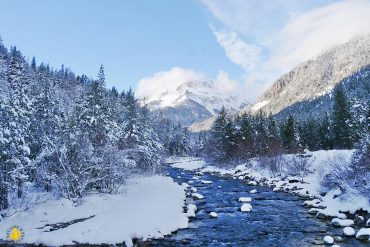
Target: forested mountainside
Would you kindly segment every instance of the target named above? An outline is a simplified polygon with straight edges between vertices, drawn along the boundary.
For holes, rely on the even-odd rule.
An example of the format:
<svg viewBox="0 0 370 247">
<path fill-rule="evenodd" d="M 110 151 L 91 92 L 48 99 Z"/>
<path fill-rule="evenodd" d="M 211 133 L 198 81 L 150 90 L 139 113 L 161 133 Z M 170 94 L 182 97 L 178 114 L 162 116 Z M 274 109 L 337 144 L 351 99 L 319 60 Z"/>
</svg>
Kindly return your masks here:
<svg viewBox="0 0 370 247">
<path fill-rule="evenodd" d="M 344 79 L 359 71 L 370 64 L 370 35 L 366 35 L 353 38 L 348 42 L 325 52 L 316 58 L 303 63 L 278 79 L 260 98 L 249 110 L 255 112 L 262 110 L 267 113 L 275 114 L 284 109 L 294 104 L 305 101 L 314 99 L 330 93 L 335 86 Z M 361 89 L 357 89 L 357 93 L 361 94 Z"/>
<path fill-rule="evenodd" d="M 159 112 L 161 111 L 164 116 L 178 122 L 187 127 L 194 123 L 201 122 L 213 116 L 217 115 L 223 106 L 230 111 L 237 111 L 249 104 L 239 96 L 235 95 L 225 95 L 225 93 L 218 90 L 213 81 L 205 82 L 195 81 L 193 82 L 187 82 L 181 83 L 174 91 L 165 91 L 157 95 L 149 95 L 145 97 L 145 101 L 153 112 Z"/>
<path fill-rule="evenodd" d="M 351 75 L 341 81 L 340 83 L 335 86 L 333 91 L 335 91 L 337 87 L 341 84 L 348 98 L 350 107 L 355 119 L 359 121 L 363 121 L 361 116 L 363 116 L 366 109 L 366 105 L 369 105 L 370 97 L 370 65 L 368 65 Z M 292 115 L 298 118 L 303 120 L 308 118 L 312 118 L 321 119 L 327 114 L 331 113 L 330 109 L 333 107 L 334 101 L 333 93 L 329 92 L 331 93 L 308 100 L 296 103 L 290 106 L 283 109 L 275 115 L 278 119 L 286 117 Z"/>
<path fill-rule="evenodd" d="M 108 193 L 114 192 L 128 176 L 140 172 L 155 172 L 160 170 L 160 161 L 164 154 L 180 154 L 189 149 L 186 131 L 180 126 L 173 124 L 168 119 L 150 116 L 148 108 L 140 105 L 131 89 L 120 93 L 115 89 L 106 89 L 103 65 L 100 68 L 97 79 L 91 79 L 85 75 L 77 76 L 69 69 L 62 65 L 60 69 L 55 69 L 44 63 L 37 64 L 35 57 L 29 64 L 17 47 L 12 47 L 9 52 L 0 39 L 0 165 L 0 210 L 15 207 L 20 207 L 30 190 L 39 189 L 51 192 L 75 200 L 92 191 Z"/>
</svg>

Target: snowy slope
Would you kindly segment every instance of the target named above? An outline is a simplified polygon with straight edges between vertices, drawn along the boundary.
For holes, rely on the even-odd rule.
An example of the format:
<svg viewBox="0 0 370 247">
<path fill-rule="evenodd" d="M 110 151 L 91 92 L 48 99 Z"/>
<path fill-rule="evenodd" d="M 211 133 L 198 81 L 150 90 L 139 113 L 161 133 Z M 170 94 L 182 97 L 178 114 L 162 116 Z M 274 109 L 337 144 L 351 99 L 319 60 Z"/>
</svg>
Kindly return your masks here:
<svg viewBox="0 0 370 247">
<path fill-rule="evenodd" d="M 49 246 L 72 245 L 76 242 L 94 244 L 113 244 L 125 242 L 127 246 L 132 246 L 132 238 L 157 238 L 170 233 L 180 228 L 188 228 L 188 219 L 183 210 L 185 195 L 184 189 L 170 178 L 158 176 L 130 179 L 122 190 L 117 195 L 108 195 L 96 194 L 85 197 L 80 205 L 76 206 L 68 199 L 50 199 L 33 207 L 26 211 L 17 213 L 0 221 L 0 239 L 6 239 L 6 232 L 9 227 L 17 225 L 24 229 L 25 236 L 22 242 L 40 244 Z M 82 222 L 76 222 L 65 227 L 51 231 L 53 224 L 70 222 L 79 218 Z"/>
<path fill-rule="evenodd" d="M 357 71 L 370 64 L 370 34 L 364 36 L 356 37 L 344 44 L 331 49 L 325 52 L 313 59 L 305 62 L 293 69 L 288 73 L 280 77 L 258 100 L 255 104 L 247 109 L 255 112 L 262 110 L 266 112 L 277 113 L 283 109 L 296 103 L 316 98 L 331 92 L 335 85 L 345 78 L 351 75 Z"/>
<path fill-rule="evenodd" d="M 197 81 L 199 82 L 185 82 L 172 91 L 164 91 L 159 94 L 151 95 L 145 97 L 145 103 L 148 104 L 149 108 L 154 111 L 159 110 L 163 111 L 167 117 L 181 122 L 185 125 L 188 126 L 193 123 L 202 121 L 218 113 L 222 106 L 231 111 L 237 111 L 249 104 L 240 96 L 235 94 L 231 95 L 228 95 L 216 88 L 213 81 L 205 82 Z"/>
</svg>

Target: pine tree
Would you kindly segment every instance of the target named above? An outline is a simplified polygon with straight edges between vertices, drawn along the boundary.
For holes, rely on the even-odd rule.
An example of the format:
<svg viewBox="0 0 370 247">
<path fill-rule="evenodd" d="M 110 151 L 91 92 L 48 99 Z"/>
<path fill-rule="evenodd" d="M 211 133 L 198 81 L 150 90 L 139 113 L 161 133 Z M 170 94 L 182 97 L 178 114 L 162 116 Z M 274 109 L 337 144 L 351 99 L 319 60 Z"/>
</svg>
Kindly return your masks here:
<svg viewBox="0 0 370 247">
<path fill-rule="evenodd" d="M 237 127 L 235 127 L 236 131 L 235 136 L 238 155 L 240 158 L 245 159 L 252 157 L 253 153 L 253 140 L 254 142 L 253 130 L 250 117 L 249 115 L 245 113 L 239 117 L 238 115 L 236 119 L 235 118 L 235 123 Z"/>
<path fill-rule="evenodd" d="M 310 151 L 314 151 L 319 149 L 319 126 L 311 116 L 306 120 L 301 122 L 298 127 L 299 137 L 300 144 L 305 148 L 309 149 Z"/>
<path fill-rule="evenodd" d="M 233 125 L 231 119 L 227 116 L 227 112 L 225 108 L 226 107 L 222 107 L 219 114 L 214 122 L 210 133 L 209 146 L 212 151 L 217 159 L 224 161 L 231 159 L 233 149 L 235 145 L 234 138 L 234 134 Z"/>
<path fill-rule="evenodd" d="M 292 115 L 290 115 L 287 119 L 283 125 L 282 130 L 282 134 L 281 132 L 282 138 L 283 146 L 287 151 L 291 151 L 292 149 L 296 147 L 296 137 L 295 124 L 294 119 Z"/>
<path fill-rule="evenodd" d="M 35 57 L 33 56 L 31 64 L 31 67 L 33 71 L 36 71 L 37 68 L 36 61 Z"/>
<path fill-rule="evenodd" d="M 255 138 L 254 142 L 255 146 L 255 151 L 258 155 L 262 154 L 266 152 L 268 148 L 267 144 L 268 138 L 267 128 L 266 123 L 266 118 L 263 112 L 261 110 L 256 117 L 254 121 Z"/>
<path fill-rule="evenodd" d="M 351 116 L 347 99 L 345 94 L 344 89 L 342 84 L 338 84 L 338 85 L 334 93 L 333 117 L 333 132 L 334 138 L 335 148 L 344 149 L 349 149 L 353 147 L 353 142 L 351 136 L 351 131 L 350 127 L 351 121 Z"/>
<path fill-rule="evenodd" d="M 269 155 L 277 155 L 281 153 L 282 153 L 282 144 L 279 136 L 279 132 L 275 119 L 270 115 L 267 120 L 267 124 L 268 142 L 268 151 Z"/>
<path fill-rule="evenodd" d="M 9 139 L 4 151 L 5 155 L 5 164 L 7 172 L 10 176 L 5 180 L 9 182 L 8 188 L 17 195 L 18 199 L 22 197 L 24 191 L 24 187 L 29 183 L 29 174 L 31 170 L 31 166 L 29 142 L 31 138 L 29 135 L 29 129 L 30 119 L 32 112 L 31 100 L 29 98 L 27 93 L 28 87 L 28 79 L 26 75 L 26 67 L 24 58 L 20 52 L 14 47 L 11 49 L 9 69 L 8 80 L 11 89 L 10 96 L 10 101 L 8 111 L 8 121 L 6 124 L 6 128 L 10 131 Z"/>
<path fill-rule="evenodd" d="M 320 124 L 319 129 L 319 148 L 326 150 L 332 149 L 333 145 L 333 139 L 331 123 L 329 117 L 327 113 L 326 113 Z"/>
<path fill-rule="evenodd" d="M 104 88 L 106 87 L 105 78 L 104 68 L 103 65 L 101 65 L 99 70 L 98 77 L 98 81 L 100 85 L 100 87 Z"/>
</svg>

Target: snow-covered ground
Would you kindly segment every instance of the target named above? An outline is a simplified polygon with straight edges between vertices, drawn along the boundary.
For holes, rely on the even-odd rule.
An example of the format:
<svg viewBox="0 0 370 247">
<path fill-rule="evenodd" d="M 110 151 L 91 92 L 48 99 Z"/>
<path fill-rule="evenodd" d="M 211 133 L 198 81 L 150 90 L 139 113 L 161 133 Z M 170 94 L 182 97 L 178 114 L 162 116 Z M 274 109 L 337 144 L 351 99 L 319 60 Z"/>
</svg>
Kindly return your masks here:
<svg viewBox="0 0 370 247">
<path fill-rule="evenodd" d="M 185 195 L 184 187 L 176 184 L 170 177 L 156 176 L 133 178 L 128 180 L 124 187 L 117 194 L 109 195 L 96 194 L 85 197 L 82 203 L 76 207 L 69 199 L 50 199 L 33 206 L 30 210 L 17 213 L 0 221 L 0 239 L 6 239 L 6 233 L 8 228 L 15 225 L 19 226 L 24 230 L 25 236 L 22 242 L 27 243 L 43 244 L 48 246 L 71 245 L 75 243 L 106 244 L 125 243 L 131 247 L 133 238 L 160 238 L 178 229 L 188 227 L 188 217 L 183 211 Z M 81 218 L 81 222 L 77 222 L 56 230 L 50 231 L 56 224 L 70 222 Z"/>
<path fill-rule="evenodd" d="M 203 168 L 206 164 L 203 160 L 199 158 L 189 157 L 171 157 L 167 159 L 164 161 L 172 166 L 172 167 L 187 170 L 194 170 L 198 169 Z"/>
</svg>

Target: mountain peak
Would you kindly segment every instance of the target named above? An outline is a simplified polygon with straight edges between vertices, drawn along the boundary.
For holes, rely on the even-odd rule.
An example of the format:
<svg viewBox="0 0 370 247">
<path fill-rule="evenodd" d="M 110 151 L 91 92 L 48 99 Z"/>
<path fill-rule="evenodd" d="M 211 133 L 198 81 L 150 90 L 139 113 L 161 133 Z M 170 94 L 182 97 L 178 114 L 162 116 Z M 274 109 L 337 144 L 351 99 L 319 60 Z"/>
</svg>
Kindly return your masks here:
<svg viewBox="0 0 370 247">
<path fill-rule="evenodd" d="M 209 117 L 218 113 L 222 106 L 226 107 L 230 111 L 237 111 L 248 104 L 245 100 L 234 92 L 226 93 L 212 81 L 187 81 L 180 84 L 179 86 L 172 90 L 165 90 L 157 94 L 145 97 L 147 104 L 152 111 L 160 110 L 164 111 L 169 108 L 172 108 L 171 112 L 173 113 L 175 108 L 182 112 L 184 107 L 189 107 L 189 103 L 192 107 L 193 112 L 196 104 L 200 108 L 203 108 L 201 112 L 208 112 L 208 114 L 202 114 L 203 117 L 198 119 L 194 119 L 194 121 L 185 121 L 188 125 L 198 121 L 202 121 Z"/>
</svg>

